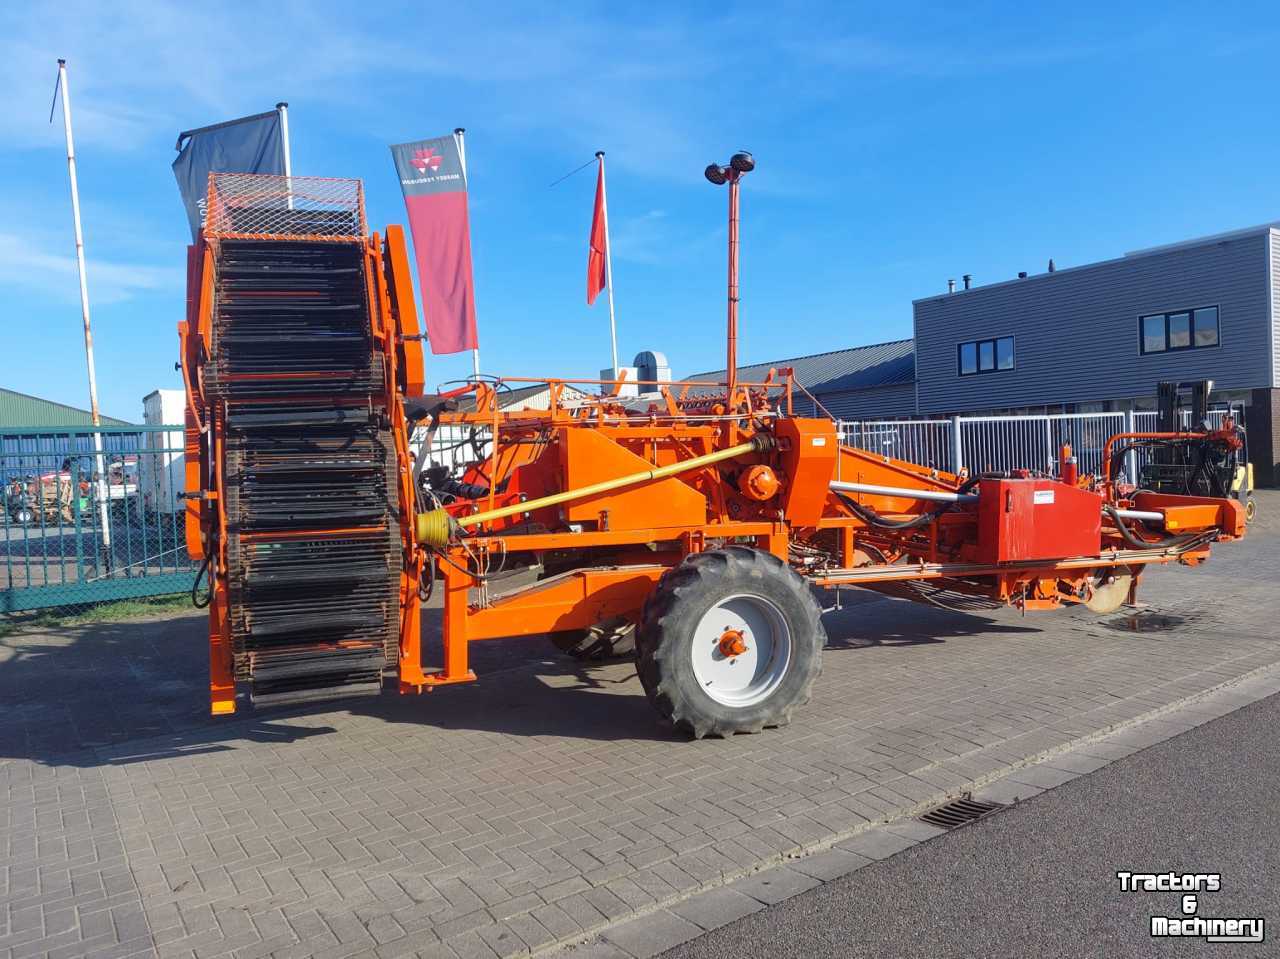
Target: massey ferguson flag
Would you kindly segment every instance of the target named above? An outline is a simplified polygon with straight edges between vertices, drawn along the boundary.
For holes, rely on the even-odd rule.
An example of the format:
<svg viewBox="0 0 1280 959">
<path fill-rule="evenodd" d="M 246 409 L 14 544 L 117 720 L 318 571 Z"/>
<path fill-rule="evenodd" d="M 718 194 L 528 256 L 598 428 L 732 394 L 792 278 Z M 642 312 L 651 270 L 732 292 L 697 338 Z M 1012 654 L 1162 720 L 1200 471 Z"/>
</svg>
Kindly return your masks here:
<svg viewBox="0 0 1280 959">
<path fill-rule="evenodd" d="M 456 137 L 452 135 L 390 147 L 404 194 L 416 258 L 430 349 L 435 354 L 455 353 L 478 348 L 465 174 Z"/>
</svg>

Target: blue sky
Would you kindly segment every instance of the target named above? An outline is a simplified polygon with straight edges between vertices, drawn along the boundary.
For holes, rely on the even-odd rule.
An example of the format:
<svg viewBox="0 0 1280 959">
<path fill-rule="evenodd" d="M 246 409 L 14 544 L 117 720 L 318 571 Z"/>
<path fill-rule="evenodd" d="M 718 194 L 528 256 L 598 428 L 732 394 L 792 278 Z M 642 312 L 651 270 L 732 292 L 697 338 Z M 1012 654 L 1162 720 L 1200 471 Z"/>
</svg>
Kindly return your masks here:
<svg viewBox="0 0 1280 959">
<path fill-rule="evenodd" d="M 482 366 L 507 375 L 594 376 L 610 359 L 605 300 L 585 307 L 586 248 L 594 183 L 588 170 L 549 190 L 548 184 L 602 148 L 608 153 L 616 303 L 623 360 L 644 348 L 665 351 L 678 375 L 717 367 L 723 356 L 725 193 L 702 180 L 702 167 L 741 148 L 755 152 L 759 169 L 744 183 L 741 359 L 756 362 L 911 335 L 911 299 L 943 290 L 947 279 L 971 272 L 979 283 L 1106 258 L 1137 248 L 1280 218 L 1280 138 L 1273 67 L 1280 17 L 1275 4 L 528 4 L 125 3 L 7 4 L 0 26 L 0 385 L 83 406 L 87 402 L 62 126 L 47 123 L 57 56 L 69 59 L 100 392 L 104 413 L 139 419 L 143 393 L 177 384 L 175 323 L 183 316 L 186 223 L 170 168 L 177 131 L 289 103 L 295 173 L 364 179 L 372 225 L 405 221 L 387 144 L 466 128 Z M 469 371 L 465 357 L 437 357 L 429 369 L 437 383 Z"/>
</svg>

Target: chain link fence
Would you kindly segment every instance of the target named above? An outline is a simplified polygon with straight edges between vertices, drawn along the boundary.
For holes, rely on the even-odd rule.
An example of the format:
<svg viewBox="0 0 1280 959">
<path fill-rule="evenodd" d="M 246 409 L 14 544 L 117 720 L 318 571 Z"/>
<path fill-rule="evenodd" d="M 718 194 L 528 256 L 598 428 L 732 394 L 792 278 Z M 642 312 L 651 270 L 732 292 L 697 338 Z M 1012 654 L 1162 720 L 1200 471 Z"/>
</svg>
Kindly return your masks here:
<svg viewBox="0 0 1280 959">
<path fill-rule="evenodd" d="M 132 426 L 58 430 L 14 428 L 0 430 L 0 615 L 11 616 L 53 608 L 70 615 L 106 602 L 138 601 L 191 591 L 197 569 L 186 553 L 181 493 L 185 485 L 182 426 Z"/>
</svg>

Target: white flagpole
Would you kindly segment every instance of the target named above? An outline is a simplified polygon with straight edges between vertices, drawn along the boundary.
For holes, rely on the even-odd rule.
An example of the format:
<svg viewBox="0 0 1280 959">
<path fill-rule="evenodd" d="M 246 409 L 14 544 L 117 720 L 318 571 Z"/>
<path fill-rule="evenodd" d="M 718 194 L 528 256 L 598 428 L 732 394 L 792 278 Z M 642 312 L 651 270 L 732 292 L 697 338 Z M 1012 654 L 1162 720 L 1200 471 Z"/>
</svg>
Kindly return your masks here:
<svg viewBox="0 0 1280 959">
<path fill-rule="evenodd" d="M 291 158 L 288 119 L 288 103 L 283 101 L 276 104 L 276 108 L 280 120 L 283 151 L 283 159 L 284 175 L 286 179 L 287 201 L 288 209 L 293 210 L 293 203 L 291 177 Z"/>
<path fill-rule="evenodd" d="M 614 306 L 613 283 L 611 267 L 611 242 L 609 232 L 607 206 L 607 191 L 605 185 L 604 159 L 605 155 L 604 151 L 597 151 L 596 156 L 599 162 L 605 241 L 605 249 L 606 283 L 608 295 L 609 314 L 612 352 L 612 366 L 614 378 L 619 375 L 618 352 Z"/>
<path fill-rule="evenodd" d="M 61 89 L 77 262 L 90 401 L 91 424 L 97 428 L 101 425 L 98 400 L 86 276 L 84 251 L 71 115 L 71 108 L 65 58 L 58 60 L 58 82 Z M 106 482 L 106 473 L 101 433 L 95 432 L 93 436 L 100 522 L 102 530 L 102 543 L 106 567 L 110 569 L 110 531 Z"/>
<path fill-rule="evenodd" d="M 467 176 L 465 146 L 465 128 L 460 127 L 454 129 L 454 134 L 459 154 L 465 185 Z M 472 350 L 473 370 L 473 374 L 478 379 L 480 375 L 479 350 L 478 352 L 478 347 Z"/>
</svg>

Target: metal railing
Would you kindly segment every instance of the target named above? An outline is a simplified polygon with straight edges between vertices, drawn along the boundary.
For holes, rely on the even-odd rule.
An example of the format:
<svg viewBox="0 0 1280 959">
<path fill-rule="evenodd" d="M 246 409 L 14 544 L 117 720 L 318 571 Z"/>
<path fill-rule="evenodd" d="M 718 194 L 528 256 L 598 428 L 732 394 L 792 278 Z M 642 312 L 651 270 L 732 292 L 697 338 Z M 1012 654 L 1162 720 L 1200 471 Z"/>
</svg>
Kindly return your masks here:
<svg viewBox="0 0 1280 959">
<path fill-rule="evenodd" d="M 1116 412 L 1005 416 L 958 416 L 947 419 L 837 421 L 840 442 L 874 453 L 954 473 L 961 467 L 973 473 L 1024 468 L 1057 475 L 1062 445 L 1070 443 L 1082 474 L 1100 472 L 1105 441 L 1116 433 L 1154 431 L 1158 415 L 1154 411 Z M 451 426 L 438 429 L 424 463 L 444 465 L 454 470 L 489 455 L 489 429 Z M 1127 469 L 1134 481 L 1151 452 L 1140 449 L 1127 459 Z M 420 426 L 411 437 L 410 448 L 416 455 L 426 437 L 426 429 Z M 1210 411 L 1209 425 L 1219 427 L 1226 411 Z M 1184 428 L 1192 428 L 1189 415 L 1183 415 Z"/>
<path fill-rule="evenodd" d="M 431 447 L 423 461 L 423 466 L 442 465 L 455 472 L 466 464 L 486 458 L 490 452 L 490 430 L 486 427 L 454 426 L 441 426 L 432 439 Z M 427 436 L 428 428 L 419 426 L 412 432 L 409 442 L 410 454 L 416 459 Z"/>
<path fill-rule="evenodd" d="M 1118 433 L 1155 431 L 1158 415 L 1155 411 L 1115 412 L 1005 416 L 956 416 L 948 419 L 912 420 L 844 421 L 837 423 L 842 442 L 863 450 L 951 472 L 966 468 L 971 474 L 1020 468 L 1032 469 L 1057 475 L 1062 445 L 1070 443 L 1082 474 L 1101 471 L 1103 446 L 1109 437 Z M 1125 461 L 1131 482 L 1151 455 L 1149 450 L 1138 450 Z M 1210 410 L 1209 425 L 1219 427 L 1228 411 Z M 1182 416 L 1184 428 L 1192 429 L 1189 413 Z"/>
<path fill-rule="evenodd" d="M 950 420 L 907 420 L 903 421 L 842 421 L 838 423 L 841 440 L 845 444 L 898 459 L 946 470 L 950 470 L 952 439 Z"/>
<path fill-rule="evenodd" d="M 0 428 L 0 613 L 56 607 L 82 607 L 99 602 L 171 594 L 191 589 L 196 565 L 187 557 L 183 519 L 183 426 L 170 425 L 60 429 Z M 93 436 L 101 434 L 105 475 L 98 474 Z"/>
<path fill-rule="evenodd" d="M 959 417 L 961 463 L 968 468 L 971 474 L 1020 468 L 1032 469 L 1053 474 L 1058 471 L 1060 452 L 1063 444 L 1070 444 L 1082 473 L 1097 473 L 1101 468 L 1103 446 L 1109 437 L 1126 430 L 1125 413 L 1069 414 L 1010 417 Z"/>
</svg>

